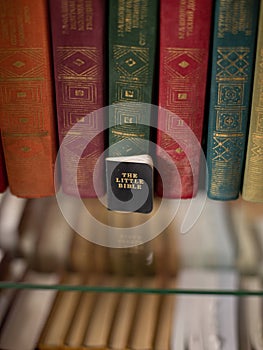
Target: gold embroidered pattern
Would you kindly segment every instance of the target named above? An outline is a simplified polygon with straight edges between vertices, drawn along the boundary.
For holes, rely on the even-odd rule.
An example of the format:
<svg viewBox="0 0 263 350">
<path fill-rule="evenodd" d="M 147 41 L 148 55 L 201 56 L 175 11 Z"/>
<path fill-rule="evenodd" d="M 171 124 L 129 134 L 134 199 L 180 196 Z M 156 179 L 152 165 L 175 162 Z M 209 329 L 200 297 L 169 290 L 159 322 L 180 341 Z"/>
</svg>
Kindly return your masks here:
<svg viewBox="0 0 263 350">
<path fill-rule="evenodd" d="M 211 155 L 212 166 L 211 181 L 211 194 L 215 196 L 222 192 L 220 186 L 224 186 L 224 191 L 230 195 L 235 189 L 239 187 L 238 181 L 241 170 L 244 147 L 244 121 L 246 120 L 245 87 L 248 81 L 250 52 L 250 48 L 238 47 L 220 47 L 217 49 L 216 76 L 217 103 L 214 107 L 215 119 L 215 128 L 212 135 L 213 139 Z"/>
<path fill-rule="evenodd" d="M 114 45 L 113 50 L 114 69 L 119 75 L 118 79 L 116 82 L 115 95 L 115 99 L 112 103 L 119 102 L 124 102 L 129 101 L 136 102 L 140 102 L 144 101 L 144 88 L 148 82 L 149 64 L 149 49 L 147 48 L 125 46 L 119 45 Z"/>
<path fill-rule="evenodd" d="M 0 103 L 6 107 L 1 110 L 1 127 L 3 128 L 5 136 L 11 135 L 15 137 L 20 137 L 28 134 L 30 129 L 30 134 L 41 135 L 45 129 L 44 120 L 43 98 L 44 68 L 44 58 L 43 49 L 29 49 L 16 50 L 14 49 L 6 50 L 0 50 L 0 76 L 4 77 L 5 83 L 0 86 Z"/>
<path fill-rule="evenodd" d="M 81 120 L 85 123 L 89 123 L 90 118 L 85 117 L 90 111 L 98 108 L 98 94 L 97 87 L 99 67 L 98 64 L 98 50 L 93 47 L 88 48 L 70 47 L 57 47 L 57 69 L 58 85 L 61 96 L 58 100 L 59 107 L 63 112 L 63 128 L 62 133 L 65 133 L 69 129 L 77 122 Z M 92 131 L 97 130 L 97 123 L 92 123 L 89 127 L 93 126 Z"/>
<path fill-rule="evenodd" d="M 167 83 L 167 90 L 165 91 L 166 99 L 166 107 L 172 112 L 177 113 L 180 109 L 180 113 L 179 117 L 185 121 L 192 129 L 197 128 L 194 124 L 195 120 L 193 117 L 193 112 L 197 115 L 202 107 L 197 97 L 196 90 L 200 86 L 201 78 L 202 65 L 205 55 L 205 49 L 167 48 L 164 52 L 164 65 L 163 69 L 164 79 Z M 167 127 L 170 132 L 176 132 L 178 135 L 178 125 L 172 121 L 168 121 Z M 168 118 L 172 118 L 171 114 Z"/>
<path fill-rule="evenodd" d="M 72 80 L 77 79 L 77 81 L 81 80 L 81 79 L 94 81 L 98 79 L 98 51 L 95 47 L 85 48 L 86 49 L 75 47 L 57 47 L 57 53 L 58 77 L 60 80 L 67 79 Z"/>
</svg>

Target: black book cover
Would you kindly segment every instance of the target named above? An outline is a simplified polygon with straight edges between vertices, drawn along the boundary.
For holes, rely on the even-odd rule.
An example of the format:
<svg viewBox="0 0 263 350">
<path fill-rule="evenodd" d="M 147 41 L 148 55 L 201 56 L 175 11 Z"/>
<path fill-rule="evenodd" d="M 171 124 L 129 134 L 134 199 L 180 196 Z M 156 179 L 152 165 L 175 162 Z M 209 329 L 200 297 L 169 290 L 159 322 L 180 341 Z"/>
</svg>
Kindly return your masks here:
<svg viewBox="0 0 263 350">
<path fill-rule="evenodd" d="M 150 213 L 153 208 L 153 163 L 151 157 L 148 155 L 137 155 L 139 156 L 119 157 L 110 157 L 106 158 L 107 195 L 108 205 L 108 210 L 128 212 Z"/>
</svg>

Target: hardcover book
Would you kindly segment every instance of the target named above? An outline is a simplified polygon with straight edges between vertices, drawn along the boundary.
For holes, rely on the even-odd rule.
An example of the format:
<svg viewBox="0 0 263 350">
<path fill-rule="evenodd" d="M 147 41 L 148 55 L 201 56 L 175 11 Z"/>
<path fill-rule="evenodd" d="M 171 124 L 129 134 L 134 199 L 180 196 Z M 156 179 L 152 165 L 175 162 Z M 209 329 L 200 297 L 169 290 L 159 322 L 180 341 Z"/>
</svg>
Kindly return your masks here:
<svg viewBox="0 0 263 350">
<path fill-rule="evenodd" d="M 118 306 L 119 298 L 119 293 L 113 292 L 104 292 L 102 293 L 97 293 L 96 299 L 94 303 L 93 310 L 90 321 L 87 326 L 85 335 L 82 344 L 83 348 L 94 349 L 107 349 L 113 320 Z M 112 287 L 116 287 L 120 281 L 119 281 L 111 276 L 108 280 L 105 281 L 108 286 Z"/>
<path fill-rule="evenodd" d="M 159 77 L 159 103 L 160 109 L 158 117 L 157 144 L 157 162 L 163 171 L 157 179 L 156 190 L 158 195 L 169 198 L 190 198 L 196 195 L 198 182 L 202 132 L 203 128 L 207 75 L 210 37 L 210 31 L 212 15 L 212 1 L 208 0 L 186 1 L 160 0 L 160 54 Z M 197 138 L 193 140 L 192 134 Z"/>
<path fill-rule="evenodd" d="M 160 307 L 161 295 L 154 293 L 145 294 L 143 293 L 138 296 L 138 299 L 135 316 L 133 322 L 129 339 L 126 349 L 135 350 L 154 349 L 154 345 L 155 331 L 157 326 L 158 314 Z M 149 278 L 144 280 L 141 288 L 147 288 L 151 289 L 158 288 L 159 283 L 158 278 Z"/>
<path fill-rule="evenodd" d="M 47 320 L 42 330 L 42 332 L 38 340 L 37 348 L 40 350 L 45 350 L 58 349 L 63 347 L 66 338 L 71 325 L 72 319 L 75 314 L 77 306 L 79 303 L 81 295 L 80 291 L 73 290 L 69 291 L 59 291 L 53 304 Z M 67 274 L 62 282 L 68 285 L 79 285 L 83 283 L 83 279 L 80 275 L 76 274 Z"/>
<path fill-rule="evenodd" d="M 110 107 L 109 112 L 109 156 L 126 156 L 149 153 L 150 124 L 151 116 L 151 109 L 141 105 L 141 103 L 152 104 L 153 85 L 155 65 L 157 30 L 157 0 L 139 0 L 135 2 L 132 0 L 123 1 L 109 0 L 109 6 L 109 103 Z"/>
<path fill-rule="evenodd" d="M 16 283 L 21 283 L 24 278 L 28 267 L 26 262 L 24 259 L 18 258 L 13 259 L 12 257 L 12 260 L 7 263 L 9 263 L 8 267 L 7 276 L 3 276 L 1 273 L 1 281 L 12 281 Z M 13 304 L 14 299 L 15 299 L 18 292 L 18 291 L 14 289 L 10 289 L 4 288 L 1 291 L 0 296 L 1 294 L 0 303 L 0 326 L 2 331 L 3 329 L 3 325 Z M 3 261 L 1 261 L 2 265 Z"/>
<path fill-rule="evenodd" d="M 173 316 L 174 310 L 176 306 L 176 295 L 172 294 L 165 294 L 161 297 L 160 308 L 158 315 L 158 318 L 156 330 L 156 334 L 154 342 L 154 350 L 167 350 L 171 349 L 171 339 L 173 323 Z M 176 288 L 176 280 L 171 278 L 167 280 L 165 287 L 167 288 L 174 289 Z"/>
<path fill-rule="evenodd" d="M 97 160 L 104 150 L 104 136 L 103 132 L 104 122 L 101 113 L 95 112 L 105 106 L 105 15 L 106 5 L 104 0 L 75 1 L 65 0 L 50 0 L 52 38 L 56 94 L 58 128 L 60 145 L 60 156 L 62 176 L 62 186 L 63 192 L 72 195 L 79 195 L 83 197 L 97 197 L 93 182 L 93 175 Z M 103 194 L 104 178 L 101 164 L 99 177 L 97 177 L 98 187 L 101 191 L 99 195 Z"/>
<path fill-rule="evenodd" d="M 108 349 L 114 350 L 123 349 L 127 349 L 128 342 L 136 311 L 138 301 L 138 297 L 137 293 L 122 293 L 119 297 L 119 301 L 112 324 L 110 336 L 108 342 Z M 124 281 L 124 286 L 130 288 L 138 287 L 139 279 L 134 278 L 126 278 Z"/>
<path fill-rule="evenodd" d="M 106 158 L 106 167 L 107 189 L 108 209 L 116 211 L 150 213 L 153 208 L 153 165 L 152 158 L 148 155 L 137 155 L 139 156 L 119 157 L 110 157 Z"/>
<path fill-rule="evenodd" d="M 6 171 L 6 169 L 4 157 L 2 145 L 1 138 L 0 140 L 0 193 L 4 192 L 6 190 L 8 183 Z"/>
<path fill-rule="evenodd" d="M 240 190 L 243 173 L 244 160 L 250 112 L 251 95 L 253 76 L 259 5 L 260 1 L 256 0 L 216 0 L 215 5 L 214 32 L 213 39 L 210 97 L 207 143 L 208 189 L 208 196 L 213 199 L 222 200 L 232 200 L 238 198 Z"/>
<path fill-rule="evenodd" d="M 256 53 L 256 57 L 254 77 L 254 81 L 252 101 L 252 106 L 250 118 L 250 127 L 249 131 L 244 174 L 244 180 L 243 184 L 242 197 L 246 200 L 258 202 L 263 202 L 263 103 L 262 99 L 263 73 L 263 7 L 261 2 L 260 14 L 258 30 L 258 36 Z"/>
<path fill-rule="evenodd" d="M 97 293 L 93 292 L 87 293 L 81 293 L 80 299 L 75 309 L 75 312 L 71 320 L 71 323 L 64 342 L 64 349 L 72 350 L 83 349 L 83 343 L 87 327 L 91 319 L 93 313 L 93 309 L 96 302 Z M 92 285 L 98 283 L 98 280 L 93 278 L 93 279 L 89 277 L 88 283 Z"/>
<path fill-rule="evenodd" d="M 34 2 L 27 0 L 2 0 L 0 7 L 1 26 L 0 31 L 0 119 L 2 140 L 9 184 L 12 193 L 20 197 L 41 197 L 54 195 L 54 166 L 57 150 L 52 70 L 51 65 L 51 55 L 49 24 L 47 0 L 41 0 Z"/>
<path fill-rule="evenodd" d="M 11 350 L 14 349 L 22 349 L 35 350 L 39 336 L 45 323 L 54 300 L 56 294 L 56 290 L 47 290 L 25 289 L 23 290 L 19 290 L 15 297 L 2 328 L 0 338 L 0 345 L 1 349 Z M 55 274 L 41 274 L 31 270 L 26 273 L 25 279 L 22 281 L 25 283 L 50 285 L 59 283 L 59 277 Z"/>
</svg>

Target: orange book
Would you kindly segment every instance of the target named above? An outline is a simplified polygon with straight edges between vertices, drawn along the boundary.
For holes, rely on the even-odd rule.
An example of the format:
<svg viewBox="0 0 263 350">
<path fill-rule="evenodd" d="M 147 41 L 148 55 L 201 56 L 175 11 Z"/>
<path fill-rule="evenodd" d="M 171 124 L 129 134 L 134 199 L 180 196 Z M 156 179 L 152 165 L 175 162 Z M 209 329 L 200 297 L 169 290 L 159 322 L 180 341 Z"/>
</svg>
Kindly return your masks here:
<svg viewBox="0 0 263 350">
<path fill-rule="evenodd" d="M 5 162 L 3 153 L 1 137 L 0 139 L 0 193 L 4 192 L 6 189 L 8 184 L 7 181 L 6 170 L 5 166 Z"/>
<path fill-rule="evenodd" d="M 42 197 L 54 194 L 54 167 L 57 148 L 54 109 L 54 101 L 51 62 L 51 51 L 47 0 L 32 1 L 28 0 L 0 0 L 0 17 L 1 21 L 0 34 L 0 118 L 2 139 L 8 179 L 11 192 L 18 197 Z"/>
</svg>

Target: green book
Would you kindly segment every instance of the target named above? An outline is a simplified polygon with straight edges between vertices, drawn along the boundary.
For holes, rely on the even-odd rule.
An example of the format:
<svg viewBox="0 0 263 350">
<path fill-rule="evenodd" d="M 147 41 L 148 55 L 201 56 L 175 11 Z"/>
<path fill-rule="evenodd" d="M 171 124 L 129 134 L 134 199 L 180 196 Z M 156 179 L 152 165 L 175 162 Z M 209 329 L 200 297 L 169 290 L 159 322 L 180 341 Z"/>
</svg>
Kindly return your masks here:
<svg viewBox="0 0 263 350">
<path fill-rule="evenodd" d="M 230 200 L 238 198 L 241 185 L 243 171 L 250 110 L 252 85 L 256 43 L 259 6 L 259 0 L 215 0 L 215 7 L 214 30 L 213 39 L 211 76 L 210 99 L 207 142 L 208 188 L 208 196 L 213 199 L 224 200 Z"/>
<path fill-rule="evenodd" d="M 109 156 L 127 156 L 145 154 L 149 154 L 150 150 L 150 142 L 151 108 L 153 89 L 153 83 L 155 68 L 156 42 L 157 36 L 157 0 L 109 0 L 109 7 L 109 113 Z"/>
</svg>

